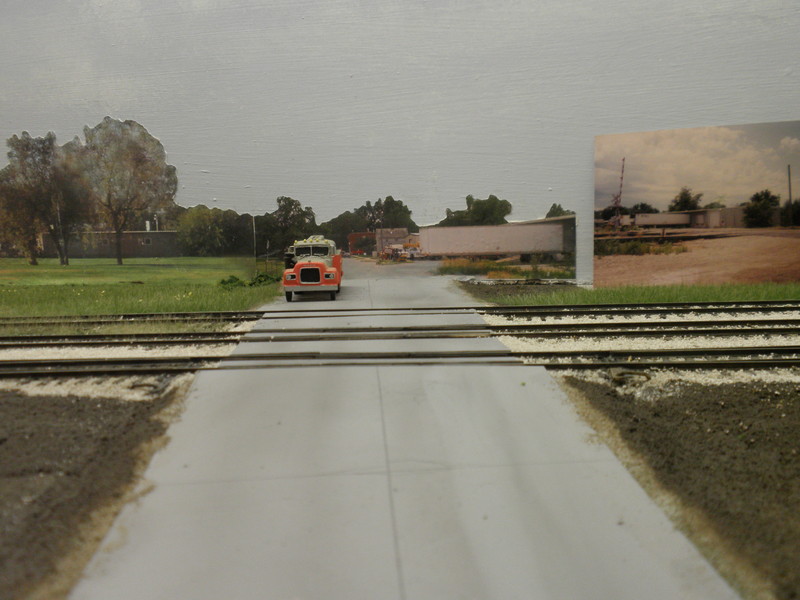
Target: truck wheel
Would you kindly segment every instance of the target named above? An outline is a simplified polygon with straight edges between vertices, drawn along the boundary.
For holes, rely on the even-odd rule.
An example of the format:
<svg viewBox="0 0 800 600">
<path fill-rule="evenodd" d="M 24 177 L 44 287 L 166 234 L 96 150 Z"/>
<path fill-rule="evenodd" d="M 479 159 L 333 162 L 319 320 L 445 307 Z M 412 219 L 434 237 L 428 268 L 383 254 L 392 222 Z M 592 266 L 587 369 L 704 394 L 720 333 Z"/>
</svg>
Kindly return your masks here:
<svg viewBox="0 0 800 600">
<path fill-rule="evenodd" d="M 285 293 L 285 297 L 287 302 L 292 302 L 293 291 L 292 293 L 291 291 L 286 291 Z"/>
<path fill-rule="evenodd" d="M 336 299 L 336 292 L 330 292 L 330 300 L 335 301 Z"/>
</svg>

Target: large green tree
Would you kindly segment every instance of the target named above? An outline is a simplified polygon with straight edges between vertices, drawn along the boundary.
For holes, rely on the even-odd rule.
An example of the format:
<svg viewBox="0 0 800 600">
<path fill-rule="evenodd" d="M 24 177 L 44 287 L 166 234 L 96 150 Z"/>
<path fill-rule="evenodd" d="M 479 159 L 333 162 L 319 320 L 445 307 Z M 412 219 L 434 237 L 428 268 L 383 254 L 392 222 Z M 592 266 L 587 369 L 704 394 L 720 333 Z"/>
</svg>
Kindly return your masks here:
<svg viewBox="0 0 800 600">
<path fill-rule="evenodd" d="M 780 204 L 780 196 L 773 194 L 770 190 L 766 189 L 752 195 L 749 202 L 744 209 L 744 220 L 747 227 L 768 227 L 773 225 L 773 215 L 776 209 Z"/>
<path fill-rule="evenodd" d="M 210 209 L 204 205 L 198 205 L 184 211 L 178 218 L 177 235 L 179 246 L 185 254 L 196 256 L 254 255 L 254 238 L 252 224 L 252 217 L 248 214 L 240 215 L 232 210 Z"/>
<path fill-rule="evenodd" d="M 166 153 L 162 144 L 137 122 L 129 120 L 121 121 L 107 117 L 94 128 L 84 127 L 86 160 L 84 173 L 97 204 L 99 215 L 116 234 L 116 255 L 118 264 L 122 264 L 122 232 L 143 215 L 157 212 L 172 204 L 177 188 L 177 177 L 175 167 L 166 163 Z"/>
<path fill-rule="evenodd" d="M 38 249 L 37 236 L 42 227 L 41 212 L 35 201 L 35 196 L 25 184 L 24 179 L 15 166 L 10 164 L 0 171 L 0 224 L 0 238 L 5 242 L 17 247 L 27 259 L 30 265 L 38 265 Z"/>
<path fill-rule="evenodd" d="M 15 135 L 7 140 L 9 165 L 4 174 L 4 214 L 9 234 L 28 256 L 30 262 L 36 263 L 33 240 L 39 232 L 46 231 L 52 239 L 62 265 L 69 264 L 68 247 L 70 236 L 92 220 L 92 203 L 83 190 L 79 150 L 73 141 L 58 148 L 55 134 L 49 132 L 46 136 L 34 138 L 25 131 L 19 136 Z"/>
<path fill-rule="evenodd" d="M 675 212 L 694 210 L 699 209 L 703 193 L 693 194 L 691 188 L 687 187 L 682 187 L 680 191 L 673 199 L 668 208 L 668 211 Z"/>
<path fill-rule="evenodd" d="M 419 228 L 412 218 L 412 212 L 401 200 L 396 200 L 391 196 L 386 196 L 382 203 L 382 228 L 405 228 L 412 233 L 417 233 Z"/>
<path fill-rule="evenodd" d="M 512 206 L 510 202 L 492 195 L 485 199 L 476 199 L 471 195 L 467 195 L 466 200 L 467 210 L 455 211 L 446 208 L 446 218 L 437 225 L 442 226 L 498 225 L 507 223 L 506 217 L 512 212 Z"/>
<path fill-rule="evenodd" d="M 275 211 L 256 218 L 256 226 L 259 243 L 265 247 L 268 243 L 270 252 L 284 249 L 293 244 L 296 240 L 305 238 L 312 234 L 319 233 L 319 228 L 316 223 L 316 217 L 311 207 L 303 207 L 299 201 L 290 197 L 282 196 L 277 198 L 278 207 Z"/>
<path fill-rule="evenodd" d="M 217 256 L 222 254 L 225 243 L 222 224 L 218 215 L 204 205 L 200 205 L 190 208 L 179 217 L 177 232 L 177 241 L 183 253 L 194 256 Z"/>
</svg>

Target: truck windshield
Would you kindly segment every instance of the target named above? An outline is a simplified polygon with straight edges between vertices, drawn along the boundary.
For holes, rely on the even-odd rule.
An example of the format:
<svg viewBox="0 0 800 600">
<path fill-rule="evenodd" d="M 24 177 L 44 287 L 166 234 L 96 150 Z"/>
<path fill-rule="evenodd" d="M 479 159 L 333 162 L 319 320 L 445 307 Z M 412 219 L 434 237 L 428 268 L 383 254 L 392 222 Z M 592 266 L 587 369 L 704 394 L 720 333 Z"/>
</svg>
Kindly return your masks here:
<svg viewBox="0 0 800 600">
<path fill-rule="evenodd" d="M 295 249 L 295 255 L 298 256 L 326 256 L 329 254 L 329 250 L 328 246 L 297 246 Z"/>
</svg>

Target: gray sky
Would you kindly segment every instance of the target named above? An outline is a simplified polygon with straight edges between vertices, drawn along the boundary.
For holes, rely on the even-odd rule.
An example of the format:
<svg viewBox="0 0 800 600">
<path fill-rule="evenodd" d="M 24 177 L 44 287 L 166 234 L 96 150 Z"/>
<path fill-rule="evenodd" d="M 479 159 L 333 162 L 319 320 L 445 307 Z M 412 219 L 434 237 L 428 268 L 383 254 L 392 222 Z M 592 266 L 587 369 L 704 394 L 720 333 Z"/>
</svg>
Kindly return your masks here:
<svg viewBox="0 0 800 600">
<path fill-rule="evenodd" d="M 796 64 L 798 10 L 794 0 L 720 0 L 713 2 L 646 0 L 259 0 L 4 0 L 0 31 L 0 135 L 3 139 L 25 130 L 37 137 L 53 130 L 62 144 L 107 116 L 138 121 L 162 141 L 181 181 L 177 201 L 184 206 L 199 204 L 259 213 L 275 210 L 277 196 L 289 195 L 314 208 L 320 222 L 388 194 L 407 203 L 420 225 L 442 220 L 446 208 L 461 209 L 468 194 L 483 198 L 493 193 L 512 202 L 515 220 L 543 217 L 553 201 L 587 214 L 591 206 L 592 144 L 596 134 L 734 122 L 726 115 L 779 114 L 792 119 L 798 83 Z"/>
<path fill-rule="evenodd" d="M 643 201 L 664 211 L 683 186 L 691 187 L 694 193 L 703 193 L 701 205 L 717 201 L 729 206 L 737 206 L 761 190 L 768 189 L 785 201 L 788 197 L 788 183 L 787 164 L 792 166 L 792 194 L 796 199 L 800 194 L 800 121 L 725 127 L 709 127 L 597 136 L 595 154 L 596 175 L 595 208 L 604 208 L 611 203 L 612 196 L 619 191 L 621 160 L 625 156 L 625 165 L 622 204 L 629 207 Z"/>
<path fill-rule="evenodd" d="M 441 220 L 447 207 L 462 209 L 467 193 L 483 198 L 493 193 L 513 202 L 517 219 L 541 216 L 548 207 L 533 202 L 525 149 L 535 138 L 536 122 L 532 108 L 535 12 L 518 3 L 492 3 L 369 1 L 364 2 L 215 0 L 77 0 L 69 2 L 26 0 L 6 5 L 0 31 L 3 77 L 0 134 L 5 138 L 24 129 L 37 136 L 53 129 L 62 143 L 108 116 L 137 120 L 162 141 L 180 177 L 179 203 L 188 206 L 200 203 L 243 211 L 273 211 L 278 195 L 289 195 L 315 208 L 319 222 L 388 194 L 406 202 L 420 224 Z"/>
</svg>

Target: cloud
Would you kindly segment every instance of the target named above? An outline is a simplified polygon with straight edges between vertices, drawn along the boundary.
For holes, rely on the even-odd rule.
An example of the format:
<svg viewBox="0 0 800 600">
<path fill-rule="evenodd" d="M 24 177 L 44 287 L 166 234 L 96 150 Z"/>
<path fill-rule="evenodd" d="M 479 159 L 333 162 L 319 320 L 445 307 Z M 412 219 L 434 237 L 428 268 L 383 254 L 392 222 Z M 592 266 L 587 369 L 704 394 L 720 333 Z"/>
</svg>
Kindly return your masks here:
<svg viewBox="0 0 800 600">
<path fill-rule="evenodd" d="M 781 161 L 776 150 L 759 144 L 750 132 L 726 127 L 706 127 L 700 128 L 602 136 L 596 139 L 596 178 L 595 203 L 598 208 L 608 205 L 612 195 L 618 191 L 621 159 L 626 157 L 623 204 L 629 206 L 644 201 L 663 210 L 683 186 L 690 187 L 696 193 L 704 193 L 703 202 L 710 202 L 722 197 L 731 206 L 747 201 L 753 193 L 766 188 L 777 190 L 785 177 L 778 165 Z M 780 146 L 800 144 L 800 140 L 785 137 Z"/>
<path fill-rule="evenodd" d="M 796 152 L 800 151 L 800 139 L 792 137 L 783 137 L 780 142 L 780 149 L 785 151 L 792 152 Z"/>
</svg>

